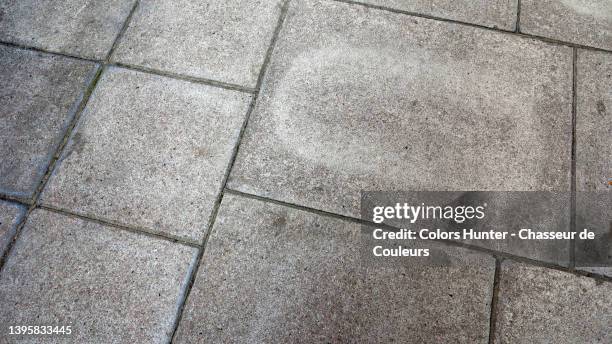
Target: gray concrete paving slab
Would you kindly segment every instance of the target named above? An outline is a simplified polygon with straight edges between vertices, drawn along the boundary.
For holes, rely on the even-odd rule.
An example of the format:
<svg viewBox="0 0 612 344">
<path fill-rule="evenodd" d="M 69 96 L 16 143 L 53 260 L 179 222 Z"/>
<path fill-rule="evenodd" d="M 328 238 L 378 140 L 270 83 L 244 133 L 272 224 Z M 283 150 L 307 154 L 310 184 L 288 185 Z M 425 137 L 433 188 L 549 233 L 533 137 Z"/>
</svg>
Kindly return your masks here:
<svg viewBox="0 0 612 344">
<path fill-rule="evenodd" d="M 4 326 L 19 325 L 71 326 L 71 335 L 21 335 L 3 336 L 3 343 L 39 343 L 43 341 L 70 343 L 103 342 L 108 343 L 167 343 L 171 334 L 181 292 L 186 287 L 189 266 L 195 261 L 196 249 L 159 239 L 110 228 L 101 225 L 43 210 L 36 210 L 30 217 L 3 270 L 0 281 L 0 321 Z"/>
<path fill-rule="evenodd" d="M 32 196 L 46 170 L 57 147 L 61 141 L 70 122 L 73 118 L 84 93 L 96 70 L 95 64 L 78 60 L 4 46 L 0 46 L 0 162 L 0 193 L 27 199 Z"/>
<path fill-rule="evenodd" d="M 576 167 L 577 191 L 612 191 L 612 152 L 610 148 L 612 144 L 612 53 L 579 50 L 577 58 L 577 87 L 576 92 L 577 96 L 576 121 Z"/>
<path fill-rule="evenodd" d="M 404 258 L 400 261 L 387 261 L 375 265 L 364 260 L 361 229 L 359 224 L 225 193 L 215 226 L 210 238 L 194 285 L 188 298 L 175 343 L 212 342 L 252 343 L 373 342 L 435 342 L 486 343 L 488 339 L 489 312 L 495 262 L 491 257 L 456 248 L 444 247 L 443 252 L 448 264 L 431 266 L 426 263 L 430 258 Z"/>
<path fill-rule="evenodd" d="M 0 3 L 0 40 L 27 46 L 33 46 L 47 50 L 88 58 L 101 60 L 106 57 L 130 12 L 136 0 L 112 0 L 108 1 L 86 0 L 43 1 L 35 0 L 7 0 Z"/>
<path fill-rule="evenodd" d="M 113 57 L 114 61 L 157 69 L 202 78 L 210 79 L 254 88 L 280 13 L 281 0 L 254 0 L 196 1 L 184 0 L 176 1 L 154 0 L 146 0 L 141 2 L 127 31 Z"/>
<path fill-rule="evenodd" d="M 356 0 L 359 2 L 426 15 L 441 18 L 448 19 L 500 29 L 514 31 L 517 18 L 518 0 L 495 0 L 489 1 L 451 0 Z"/>
<path fill-rule="evenodd" d="M 612 50 L 612 2 L 607 0 L 521 0 L 520 28 L 522 32 L 577 44 Z"/>
<path fill-rule="evenodd" d="M 579 240 L 576 245 L 577 266 L 601 274 L 612 276 L 612 219 L 608 211 L 612 208 L 612 145 L 612 53 L 579 50 L 577 58 L 577 73 L 576 144 L 576 177 L 578 229 L 588 228 L 597 234 L 597 241 Z"/>
<path fill-rule="evenodd" d="M 494 343 L 610 343 L 612 339 L 611 323 L 612 305 L 612 284 L 597 281 L 593 279 L 555 270 L 506 261 L 502 265 L 499 289 L 499 298 L 497 310 Z"/>
<path fill-rule="evenodd" d="M 80 122 L 42 196 L 43 204 L 127 225 L 144 228 L 195 241 L 202 239 L 250 102 L 250 95 L 200 84 L 116 68 L 109 68 L 104 73 L 83 114 Z"/>
<path fill-rule="evenodd" d="M 7 248 L 14 235 L 17 226 L 25 214 L 26 210 L 25 206 L 15 203 L 0 200 L 0 255 L 1 257 Z"/>
<path fill-rule="evenodd" d="M 457 190 L 570 191 L 572 50 L 567 47 L 471 27 L 434 21 L 346 4 L 323 1 L 293 2 L 281 32 L 257 103 L 248 125 L 229 183 L 229 188 L 349 216 L 359 216 L 360 190 Z"/>
</svg>

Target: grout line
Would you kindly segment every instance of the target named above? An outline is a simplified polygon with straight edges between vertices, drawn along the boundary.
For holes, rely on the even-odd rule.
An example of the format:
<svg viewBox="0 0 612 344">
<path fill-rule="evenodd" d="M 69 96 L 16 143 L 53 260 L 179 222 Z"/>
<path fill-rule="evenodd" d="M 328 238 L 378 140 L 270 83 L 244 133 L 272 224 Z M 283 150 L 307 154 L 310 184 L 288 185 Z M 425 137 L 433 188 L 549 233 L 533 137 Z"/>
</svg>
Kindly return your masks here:
<svg viewBox="0 0 612 344">
<path fill-rule="evenodd" d="M 190 272 L 187 288 L 182 294 L 174 324 L 173 330 L 170 339 L 170 343 L 174 342 L 184 311 L 185 307 L 202 262 L 208 241 L 214 229 L 214 224 L 216 220 L 230 174 L 236 160 L 238 154 L 238 150 L 244 136 L 249 119 L 253 111 L 259 95 L 265 74 L 271 59 L 272 53 L 276 44 L 280 31 L 287 15 L 289 4 L 291 0 L 284 0 L 279 17 L 258 76 L 256 87 L 242 125 L 222 182 L 220 190 L 207 226 L 207 231 L 200 248 L 193 268 Z"/>
<path fill-rule="evenodd" d="M 139 4 L 139 0 L 136 0 L 133 5 L 130 11 L 119 32 L 115 38 L 111 47 L 107 54 L 106 58 L 105 59 L 105 64 L 108 64 L 120 41 L 129 26 L 129 25 L 134 14 Z"/>
<path fill-rule="evenodd" d="M 576 180 L 576 146 L 577 140 L 576 136 L 577 104 L 577 49 L 573 47 L 572 64 L 572 116 L 571 123 L 572 127 L 571 146 L 571 177 L 570 184 L 571 189 L 570 212 L 570 231 L 576 232 Z M 570 249 L 569 255 L 570 265 L 570 269 L 575 269 L 576 262 L 575 261 L 576 238 L 572 238 L 569 243 Z"/>
<path fill-rule="evenodd" d="M 521 0 L 517 0 L 517 17 L 515 27 L 515 33 L 520 33 L 520 27 L 521 9 Z"/>
<path fill-rule="evenodd" d="M 21 205 L 28 206 L 28 207 L 32 205 L 32 200 L 17 197 L 9 195 L 1 194 L 0 192 L 0 200 L 4 201 L 9 202 L 17 203 Z"/>
<path fill-rule="evenodd" d="M 200 246 L 198 243 L 190 241 L 181 237 L 168 234 L 162 232 L 154 231 L 144 228 L 130 226 L 111 221 L 77 213 L 68 210 L 62 209 L 47 205 L 38 204 L 35 208 L 41 209 L 63 215 L 69 217 L 96 223 L 113 229 L 122 230 L 138 234 L 142 234 L 146 236 L 171 242 L 180 244 L 191 247 L 199 248 Z"/>
<path fill-rule="evenodd" d="M 547 43 L 572 47 L 586 50 L 607 52 L 612 54 L 612 50 L 590 46 L 583 45 L 555 39 L 537 35 L 524 33 L 481 25 L 457 20 L 433 16 L 425 14 L 392 8 L 389 7 L 364 3 L 353 0 L 328 0 L 330 1 L 352 5 L 399 14 L 442 22 L 450 23 L 465 26 L 487 30 L 524 38 L 533 39 Z"/>
<path fill-rule="evenodd" d="M 9 242 L 6 249 L 0 259 L 0 277 L 3 270 L 4 265 L 10 254 L 15 243 L 18 239 L 24 226 L 31 213 L 36 207 L 43 189 L 48 181 L 62 152 L 66 145 L 71 134 L 87 104 L 102 74 L 104 67 L 98 67 L 94 75 L 85 91 L 74 115 L 69 125 L 65 130 L 64 135 L 57 147 L 47 168 L 36 189 L 31 203 L 28 209 L 18 225 L 12 238 Z"/>
<path fill-rule="evenodd" d="M 220 88 L 236 91 L 252 94 L 256 92 L 256 89 L 245 87 L 240 85 L 228 83 L 211 79 L 187 76 L 151 68 L 133 65 L 120 62 L 114 62 L 109 64 L 109 66 L 127 69 L 141 72 L 180 80 L 194 83 L 203 84 Z"/>
<path fill-rule="evenodd" d="M 502 259 L 496 258 L 495 264 L 494 277 L 491 300 L 490 308 L 489 331 L 489 339 L 488 344 L 494 344 L 497 320 L 498 302 L 499 296 L 499 290 L 501 270 L 501 265 Z"/>
<path fill-rule="evenodd" d="M 293 203 L 278 200 L 266 197 L 248 193 L 228 188 L 224 191 L 229 194 L 240 196 L 247 198 L 261 201 L 294 209 L 311 213 L 322 216 L 329 217 L 362 225 L 375 226 L 385 226 L 385 224 L 379 224 L 358 218 L 353 217 L 330 212 L 309 207 Z"/>
<path fill-rule="evenodd" d="M 59 159 L 84 111 L 105 69 L 110 57 L 110 51 L 102 66 L 97 64 L 95 74 L 90 81 L 83 94 L 76 111 L 67 128 L 65 129 L 63 138 L 57 146 L 51 160 L 48 165 L 46 170 L 37 187 L 32 198 L 32 202 L 17 227 L 13 235 L 6 248 L 0 257 L 0 278 L 6 262 L 28 219 L 33 210 L 37 208 L 41 194 L 54 170 L 58 160 Z M 137 0 L 130 14 L 124 23 L 122 28 L 126 28 L 139 0 Z M 112 47 L 116 45 L 120 37 L 121 31 L 114 39 Z M 67 56 L 64 54 L 51 53 L 60 56 Z M 16 44 L 12 46 L 27 49 Z M 36 50 L 43 52 L 47 52 L 40 49 L 29 49 Z"/>
<path fill-rule="evenodd" d="M 20 49 L 35 52 L 64 57 L 72 59 L 75 59 L 88 62 L 99 63 L 103 63 L 103 61 L 79 56 L 72 54 L 57 52 L 31 46 L 28 46 L 20 44 L 9 42 L 4 41 L 0 41 L 0 45 L 3 45 L 8 47 Z"/>
<path fill-rule="evenodd" d="M 586 271 L 569 269 L 568 267 L 557 264 L 520 256 L 483 247 L 465 243 L 458 241 L 435 239 L 430 241 L 454 247 L 458 247 L 485 254 L 492 256 L 497 259 L 504 259 L 511 260 L 529 265 L 547 268 L 572 274 L 578 276 L 591 278 L 602 281 L 612 282 L 612 277 Z M 385 224 L 379 224 L 358 218 L 331 213 L 317 209 L 299 205 L 248 193 L 226 188 L 225 193 L 239 196 L 294 209 L 310 213 L 321 216 L 330 217 L 367 226 L 382 228 L 390 230 L 398 230 L 400 228 Z"/>
</svg>

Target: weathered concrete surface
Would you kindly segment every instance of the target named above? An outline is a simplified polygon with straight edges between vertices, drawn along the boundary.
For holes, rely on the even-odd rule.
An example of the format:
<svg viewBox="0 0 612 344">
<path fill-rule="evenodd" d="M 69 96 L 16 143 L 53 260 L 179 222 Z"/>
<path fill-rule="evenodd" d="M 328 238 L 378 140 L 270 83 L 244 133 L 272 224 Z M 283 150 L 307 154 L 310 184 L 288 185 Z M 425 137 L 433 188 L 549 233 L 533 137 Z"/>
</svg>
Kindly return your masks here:
<svg viewBox="0 0 612 344">
<path fill-rule="evenodd" d="M 107 1 L 83 0 L 44 1 L 36 0 L 8 0 L 0 2 L 0 40 L 27 46 L 33 46 L 47 50 L 96 59 L 104 59 L 110 50 L 115 39 L 127 18 L 135 0 L 113 0 Z"/>
<path fill-rule="evenodd" d="M 360 2 L 392 8 L 426 15 L 454 20 L 513 31 L 516 23 L 518 4 L 518 0 L 495 0 L 483 1 L 461 0 L 372 0 L 356 0 Z"/>
<path fill-rule="evenodd" d="M 612 284 L 564 272 L 506 261 L 502 265 L 495 338 L 494 343 L 561 343 L 612 343 L 611 321 L 612 307 Z"/>
<path fill-rule="evenodd" d="M 148 67 L 198 77 L 211 79 L 250 87 L 254 87 L 280 13 L 281 0 L 248 0 L 202 1 L 181 0 L 177 1 L 149 0 L 141 2 L 133 19 L 113 58 L 116 61 Z"/>
<path fill-rule="evenodd" d="M 0 256 L 2 256 L 10 241 L 12 239 L 16 229 L 16 227 L 24 215 L 26 210 L 24 206 L 14 203 L 0 200 Z"/>
<path fill-rule="evenodd" d="M 577 68 L 576 160 L 577 218 L 578 230 L 588 228 L 596 233 L 596 241 L 581 240 L 576 243 L 577 252 L 576 257 L 578 267 L 586 267 L 590 266 L 596 268 L 587 270 L 607 275 L 612 277 L 612 218 L 609 211 L 612 207 L 612 121 L 612 53 L 585 51 L 578 51 Z"/>
<path fill-rule="evenodd" d="M 612 50 L 612 2 L 608 0 L 522 0 L 521 5 L 521 11 L 520 28 L 521 32 L 537 35 L 573 43 Z"/>
<path fill-rule="evenodd" d="M 0 282 L 0 323 L 7 325 L 72 325 L 72 335 L 53 338 L 57 341 L 76 343 L 94 342 L 117 343 L 166 343 L 171 333 L 181 290 L 186 286 L 188 269 L 195 259 L 197 249 L 100 225 L 42 210 L 36 210 L 30 217 L 3 270 Z M 40 343 L 42 336 L 5 336 L 6 343 Z"/>
<path fill-rule="evenodd" d="M 30 198 L 38 185 L 68 125 L 73 117 L 84 92 L 94 74 L 96 67 L 93 63 L 12 48 L 0 45 L 0 192 L 23 198 Z"/>
<path fill-rule="evenodd" d="M 398 261 L 390 259 L 376 265 L 364 263 L 362 232 L 358 224 L 246 198 L 225 194 L 223 201 L 196 280 L 187 302 L 176 338 L 176 343 L 212 342 L 252 343 L 373 342 L 401 342 L 430 343 L 435 342 L 486 343 L 488 336 L 489 310 L 493 281 L 494 263 L 493 258 L 456 248 L 445 247 L 435 253 L 447 261 L 439 267 L 425 264 L 432 258 L 402 258 Z"/>
<path fill-rule="evenodd" d="M 340 3 L 317 1 L 293 2 L 278 41 L 255 109 L 251 117 L 229 183 L 230 188 L 341 214 L 359 216 L 360 190 L 537 190 L 566 191 L 570 189 L 572 52 L 570 48 L 475 28 L 417 18 Z"/>
<path fill-rule="evenodd" d="M 612 187 L 609 183 L 612 179 L 612 53 L 585 51 L 581 50 L 578 55 L 577 64 L 577 82 L 576 157 L 577 191 L 612 191 Z"/>
<path fill-rule="evenodd" d="M 42 202 L 52 206 L 133 226 L 143 227 L 192 240 L 199 241 L 203 236 L 250 101 L 250 96 L 243 93 L 111 67 L 105 72 L 93 93 L 80 123 L 43 194 Z"/>
</svg>

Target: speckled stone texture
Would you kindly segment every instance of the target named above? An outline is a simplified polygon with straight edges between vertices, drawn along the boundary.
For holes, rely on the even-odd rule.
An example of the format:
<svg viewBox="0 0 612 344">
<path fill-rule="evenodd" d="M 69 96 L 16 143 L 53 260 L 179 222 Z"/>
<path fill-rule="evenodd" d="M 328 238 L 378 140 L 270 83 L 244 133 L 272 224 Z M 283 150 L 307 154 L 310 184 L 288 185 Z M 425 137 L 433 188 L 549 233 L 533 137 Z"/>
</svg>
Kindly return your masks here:
<svg viewBox="0 0 612 344">
<path fill-rule="evenodd" d="M 572 48 L 475 28 L 423 19 L 341 3 L 322 1 L 293 2 L 271 59 L 257 104 L 251 117 L 229 183 L 229 188 L 358 218 L 361 190 L 531 190 L 566 191 L 570 190 Z"/>
<path fill-rule="evenodd" d="M 578 231 L 587 228 L 597 233 L 597 241 L 581 240 L 576 243 L 577 251 L 577 267 L 590 266 L 595 269 L 585 269 L 612 277 L 612 217 L 609 211 L 612 207 L 612 168 L 612 53 L 579 50 L 577 64 L 577 74 L 576 163 L 577 215 Z"/>
<path fill-rule="evenodd" d="M 74 59 L 66 58 L 8 47 L 0 45 L 0 192 L 22 198 L 31 198 L 68 126 L 96 69 L 94 64 Z"/>
<path fill-rule="evenodd" d="M 21 220 L 26 211 L 25 207 L 16 203 L 9 202 L 0 200 L 0 256 L 2 256 L 7 247 L 9 243 L 12 239 L 16 229 L 16 227 Z"/>
<path fill-rule="evenodd" d="M 577 65 L 577 79 L 576 150 L 576 174 L 578 191 L 612 191 L 612 187 L 608 184 L 612 179 L 612 54 L 608 53 L 581 50 L 578 54 Z"/>
<path fill-rule="evenodd" d="M 130 12 L 135 0 L 64 0 L 60 1 L 38 0 L 8 0 L 0 2 L 0 40 L 27 46 L 33 46 L 47 50 L 100 60 L 106 57 Z"/>
<path fill-rule="evenodd" d="M 109 343 L 166 343 L 170 338 L 181 291 L 186 287 L 188 270 L 195 260 L 196 249 L 162 240 L 115 229 L 42 210 L 36 210 L 30 217 L 3 270 L 0 282 L 0 321 L 4 326 L 15 325 L 72 325 L 72 335 L 51 337 L 57 342 L 82 343 L 90 342 Z M 44 339 L 40 336 L 6 336 L 3 343 L 39 343 Z"/>
<path fill-rule="evenodd" d="M 110 68 L 105 71 L 82 116 L 81 120 L 41 198 L 44 204 L 90 216 L 180 237 L 187 240 L 198 241 L 202 239 L 250 101 L 249 94 L 117 68 Z"/>
<path fill-rule="evenodd" d="M 513 343 L 545 344 L 552 343 L 566 344 L 581 343 L 612 343 L 611 319 L 612 309 L 612 284 L 564 272 L 506 261 L 502 264 L 496 328 L 494 343 L 498 344 Z"/>
<path fill-rule="evenodd" d="M 490 27 L 513 31 L 515 27 L 517 16 L 518 4 L 518 0 L 490 0 L 484 1 L 462 0 L 356 0 L 359 2 L 391 8 L 420 14 L 449 19 Z"/>
<path fill-rule="evenodd" d="M 521 7 L 520 30 L 522 32 L 559 40 L 583 45 L 612 50 L 612 1 L 608 0 L 521 0 Z"/>
<path fill-rule="evenodd" d="M 210 79 L 254 88 L 280 13 L 281 0 L 251 0 L 201 1 L 181 0 L 177 1 L 155 0 L 142 0 L 134 17 L 113 58 L 116 61 L 197 77 Z"/>
<path fill-rule="evenodd" d="M 187 302 L 175 342 L 180 343 L 208 342 L 213 343 L 338 343 L 342 342 L 487 343 L 494 265 L 494 260 L 490 257 L 455 248 L 445 247 L 444 254 L 447 264 L 435 266 L 424 264 L 429 258 L 406 258 L 400 261 L 387 260 L 377 265 L 363 263 L 362 231 L 359 224 L 322 216 L 261 201 L 225 194 L 215 226 L 210 238 L 194 285 Z"/>
</svg>

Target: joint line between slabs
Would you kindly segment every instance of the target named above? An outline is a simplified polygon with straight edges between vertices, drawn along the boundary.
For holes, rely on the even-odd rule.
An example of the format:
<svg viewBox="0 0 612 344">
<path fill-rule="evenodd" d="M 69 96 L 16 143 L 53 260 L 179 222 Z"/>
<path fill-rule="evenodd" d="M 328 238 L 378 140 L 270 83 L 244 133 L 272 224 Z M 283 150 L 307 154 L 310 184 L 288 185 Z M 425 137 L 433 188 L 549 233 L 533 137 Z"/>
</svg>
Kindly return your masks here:
<svg viewBox="0 0 612 344">
<path fill-rule="evenodd" d="M 515 31 L 513 32 L 520 33 L 520 27 L 521 9 L 521 0 L 517 0 L 517 12 L 516 16 Z"/>
<path fill-rule="evenodd" d="M 170 340 L 170 344 L 175 340 L 189 296 L 201 265 L 208 241 L 212 234 L 214 226 L 226 188 L 228 179 L 237 157 L 239 148 L 245 133 L 248 122 L 259 96 L 263 79 L 270 62 L 271 57 L 279 35 L 286 18 L 289 4 L 291 0 L 285 0 L 281 9 L 279 17 L 269 45 L 258 77 L 255 91 L 244 119 L 222 182 L 220 186 L 219 193 L 207 226 L 207 231 L 194 263 L 194 267 L 190 272 L 186 289 L 183 294 L 178 307 L 178 312 L 175 319 L 174 326 Z"/>
<path fill-rule="evenodd" d="M 63 151 L 91 96 L 103 72 L 104 66 L 97 66 L 95 74 L 86 89 L 74 115 L 70 122 L 69 126 L 65 130 L 64 135 L 56 148 L 43 176 L 40 180 L 32 198 L 32 202 L 17 227 L 14 234 L 9 243 L 4 253 L 0 259 L 0 276 L 14 246 L 20 235 L 22 230 L 30 215 L 37 207 L 41 194 L 53 172 L 57 162 Z"/>
<path fill-rule="evenodd" d="M 577 229 L 576 224 L 576 190 L 577 186 L 576 184 L 577 180 L 576 175 L 576 151 L 577 137 L 576 133 L 577 115 L 577 48 L 573 48 L 572 57 L 572 116 L 571 123 L 572 127 L 571 144 L 571 169 L 570 188 L 571 192 L 570 207 L 570 231 L 576 232 Z M 572 237 L 569 244 L 569 253 L 570 269 L 575 269 L 576 261 L 576 241 L 575 237 Z"/>
<path fill-rule="evenodd" d="M 494 344 L 495 335 L 497 330 L 497 319 L 498 303 L 500 283 L 501 269 L 501 263 L 503 260 L 503 258 L 497 258 L 496 256 L 495 263 L 494 276 L 492 290 L 491 300 L 490 307 L 489 330 L 489 339 L 488 344 Z"/>
<path fill-rule="evenodd" d="M 60 142 L 56 147 L 53 155 L 42 178 L 41 178 L 32 198 L 32 202 L 25 214 L 17 226 L 13 235 L 0 259 L 0 279 L 7 261 L 20 235 L 32 212 L 37 208 L 40 197 L 44 189 L 56 166 L 58 160 L 62 155 L 64 150 L 92 95 L 105 69 L 110 57 L 110 52 L 102 65 L 98 64 L 94 75 L 83 93 L 82 98 Z M 139 1 L 137 0 L 131 10 L 130 14 L 123 23 L 122 30 L 126 28 L 130 19 Z M 121 33 L 120 31 L 115 38 L 112 47 L 116 45 L 120 37 Z M 66 56 L 61 54 L 47 52 L 48 53 L 60 56 Z M 15 44 L 14 47 L 20 47 L 27 50 L 27 48 Z M 42 52 L 46 52 L 41 49 L 30 49 Z"/>
<path fill-rule="evenodd" d="M 444 239 L 435 239 L 430 241 L 448 246 L 461 248 L 487 255 L 497 259 L 510 260 L 532 266 L 541 267 L 564 272 L 577 276 L 590 278 L 601 281 L 612 282 L 612 277 L 586 271 L 570 269 L 566 266 L 516 255 L 462 242 Z M 325 217 L 330 217 L 362 225 L 381 228 L 389 230 L 398 230 L 400 228 L 385 224 L 377 224 L 367 220 L 328 212 L 321 210 L 266 197 L 226 188 L 225 193 L 231 194 L 243 197 L 294 209 Z"/>
</svg>

